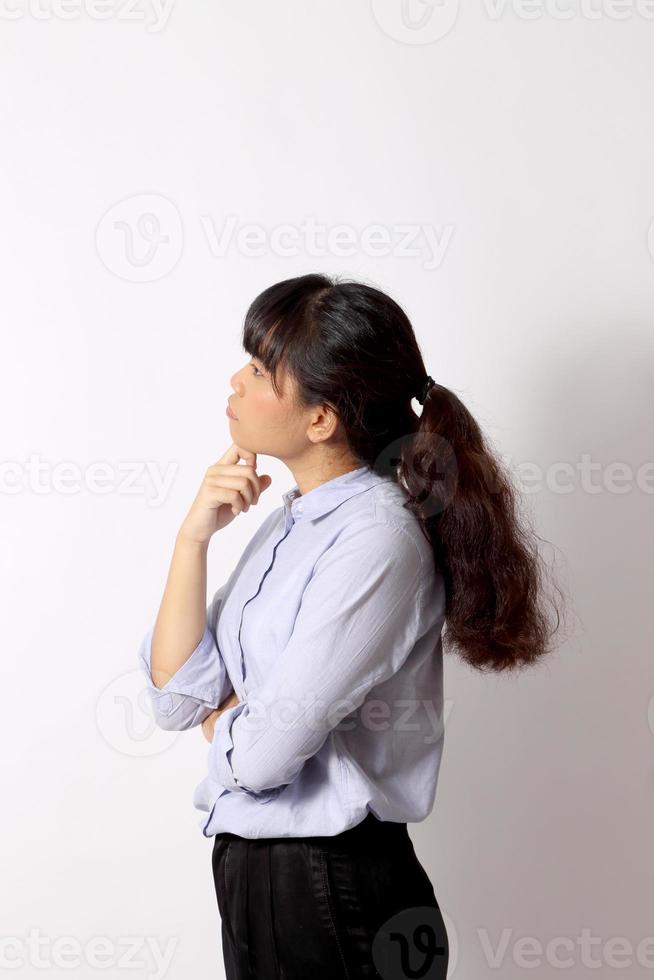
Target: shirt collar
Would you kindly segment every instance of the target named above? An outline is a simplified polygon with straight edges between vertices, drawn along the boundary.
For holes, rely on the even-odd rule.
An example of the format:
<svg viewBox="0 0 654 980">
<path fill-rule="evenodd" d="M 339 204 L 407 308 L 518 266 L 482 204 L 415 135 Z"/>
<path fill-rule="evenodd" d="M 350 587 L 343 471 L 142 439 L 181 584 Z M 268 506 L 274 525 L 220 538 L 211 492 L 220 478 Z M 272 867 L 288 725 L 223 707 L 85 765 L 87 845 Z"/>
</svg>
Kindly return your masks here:
<svg viewBox="0 0 654 980">
<path fill-rule="evenodd" d="M 366 464 L 356 469 L 349 471 L 321 484 L 305 494 L 301 495 L 297 484 L 290 490 L 282 494 L 286 527 L 294 520 L 314 520 L 328 513 L 350 498 L 389 478 L 380 475 Z"/>
</svg>

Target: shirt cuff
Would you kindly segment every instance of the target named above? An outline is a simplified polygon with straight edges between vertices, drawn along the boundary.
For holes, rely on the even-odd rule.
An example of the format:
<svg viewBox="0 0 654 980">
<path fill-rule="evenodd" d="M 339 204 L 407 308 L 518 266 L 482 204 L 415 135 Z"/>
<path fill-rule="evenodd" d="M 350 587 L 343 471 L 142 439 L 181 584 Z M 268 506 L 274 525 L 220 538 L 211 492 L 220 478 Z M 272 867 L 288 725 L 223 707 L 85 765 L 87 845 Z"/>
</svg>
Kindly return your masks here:
<svg viewBox="0 0 654 980">
<path fill-rule="evenodd" d="M 283 786 L 254 791 L 239 781 L 232 768 L 231 757 L 234 746 L 232 732 L 232 726 L 235 720 L 247 706 L 247 701 L 240 701 L 239 703 L 223 711 L 215 723 L 213 740 L 210 747 L 209 756 L 209 769 L 213 778 L 229 791 L 244 793 L 261 803 L 269 803 L 279 795 L 284 788 Z"/>
<path fill-rule="evenodd" d="M 171 719 L 176 728 L 187 728 L 198 724 L 228 696 L 232 687 L 213 635 L 207 625 L 199 643 L 185 663 L 176 671 L 162 687 L 157 687 L 152 680 L 151 667 L 152 641 L 154 626 L 149 629 L 142 642 L 138 655 L 139 663 L 157 719 L 164 720 Z"/>
</svg>

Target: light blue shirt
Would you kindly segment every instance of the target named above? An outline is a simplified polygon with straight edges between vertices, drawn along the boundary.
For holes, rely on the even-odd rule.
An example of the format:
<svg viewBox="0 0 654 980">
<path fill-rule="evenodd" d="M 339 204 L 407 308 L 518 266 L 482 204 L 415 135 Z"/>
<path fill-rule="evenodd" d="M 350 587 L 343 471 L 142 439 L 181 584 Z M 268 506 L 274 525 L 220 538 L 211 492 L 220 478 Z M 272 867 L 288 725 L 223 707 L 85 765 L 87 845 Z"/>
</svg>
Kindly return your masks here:
<svg viewBox="0 0 654 980">
<path fill-rule="evenodd" d="M 157 724 L 167 730 L 183 730 L 199 725 L 233 690 L 241 701 L 220 715 L 208 753 L 208 773 L 194 792 L 193 805 L 205 814 L 199 824 L 205 837 L 227 830 L 246 838 L 333 835 L 358 824 L 371 809 L 381 820 L 415 822 L 423 820 L 433 807 L 444 740 L 442 630 L 445 612 L 444 577 L 435 566 L 433 552 L 414 515 L 404 507 L 405 493 L 391 478 L 362 465 L 301 495 L 297 486 L 282 495 L 283 504 L 266 517 L 246 547 L 234 571 L 209 603 L 204 636 L 189 658 L 161 689 L 153 684 L 150 671 L 152 625 L 138 651 Z"/>
</svg>

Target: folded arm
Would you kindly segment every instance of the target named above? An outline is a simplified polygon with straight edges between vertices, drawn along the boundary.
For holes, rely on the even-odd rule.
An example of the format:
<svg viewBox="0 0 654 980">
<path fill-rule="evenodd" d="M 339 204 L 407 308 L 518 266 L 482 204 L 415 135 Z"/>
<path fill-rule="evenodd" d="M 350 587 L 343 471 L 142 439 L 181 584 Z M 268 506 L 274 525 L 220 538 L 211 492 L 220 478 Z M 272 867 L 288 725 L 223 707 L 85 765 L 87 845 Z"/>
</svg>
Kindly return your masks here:
<svg viewBox="0 0 654 980">
<path fill-rule="evenodd" d="M 147 632 L 138 650 L 138 661 L 144 675 L 155 719 L 159 727 L 168 730 L 185 730 L 198 725 L 234 690 L 218 647 L 217 638 L 217 624 L 226 583 L 215 594 L 207 609 L 205 629 L 200 642 L 183 665 L 160 687 L 155 684 L 152 677 L 151 663 L 153 626 Z"/>
<path fill-rule="evenodd" d="M 419 596 L 427 574 L 420 551 L 408 533 L 392 525 L 373 523 L 362 528 L 347 529 L 319 559 L 302 598 L 291 638 L 278 659 L 275 670 L 261 686 L 217 718 L 209 754 L 209 772 L 223 786 L 232 791 L 249 794 L 261 802 L 269 802 L 298 775 L 305 761 L 317 753 L 338 723 L 362 704 L 370 690 L 398 671 L 415 645 L 419 628 Z"/>
</svg>

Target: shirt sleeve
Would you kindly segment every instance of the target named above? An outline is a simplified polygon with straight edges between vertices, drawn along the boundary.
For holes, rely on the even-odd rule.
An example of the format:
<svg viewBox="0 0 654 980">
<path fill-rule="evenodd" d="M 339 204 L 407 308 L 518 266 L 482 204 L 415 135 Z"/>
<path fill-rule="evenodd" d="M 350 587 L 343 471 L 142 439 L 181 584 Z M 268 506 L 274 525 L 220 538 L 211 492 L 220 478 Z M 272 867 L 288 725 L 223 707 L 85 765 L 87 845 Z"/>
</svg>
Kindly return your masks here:
<svg viewBox="0 0 654 980">
<path fill-rule="evenodd" d="M 159 688 L 153 682 L 151 672 L 151 647 L 154 625 L 148 631 L 142 641 L 138 651 L 139 666 L 144 675 L 154 718 L 159 727 L 168 730 L 185 730 L 198 725 L 229 695 L 233 688 L 217 644 L 217 625 L 223 597 L 226 587 L 226 582 L 215 594 L 207 609 L 207 619 L 201 640 L 186 662 L 173 674 L 163 687 Z"/>
<path fill-rule="evenodd" d="M 295 778 L 307 759 L 316 754 L 339 721 L 361 705 L 369 691 L 399 670 L 420 636 L 419 596 L 428 573 L 418 546 L 406 531 L 391 525 L 377 523 L 346 531 L 318 560 L 302 597 L 291 638 L 277 660 L 274 672 L 244 700 L 223 712 L 217 719 L 209 752 L 209 772 L 224 788 L 247 794 L 267 803 Z"/>
</svg>

